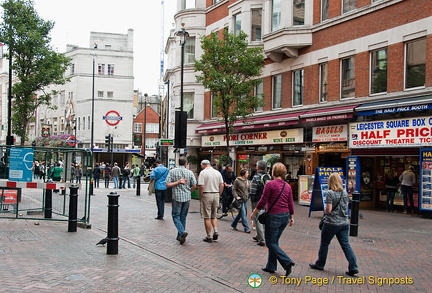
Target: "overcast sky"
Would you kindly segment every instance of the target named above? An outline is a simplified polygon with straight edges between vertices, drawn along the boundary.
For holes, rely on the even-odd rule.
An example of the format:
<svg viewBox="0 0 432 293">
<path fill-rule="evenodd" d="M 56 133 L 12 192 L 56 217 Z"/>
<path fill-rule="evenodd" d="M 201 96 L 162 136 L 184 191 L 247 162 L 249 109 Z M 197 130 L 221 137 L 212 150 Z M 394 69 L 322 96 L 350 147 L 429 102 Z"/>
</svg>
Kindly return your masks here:
<svg viewBox="0 0 432 293">
<path fill-rule="evenodd" d="M 125 0 L 121 1 L 103 0 L 76 0 L 72 1 L 56 0 L 33 0 L 37 12 L 42 19 L 56 22 L 51 32 L 52 44 L 55 50 L 59 52 L 65 52 L 67 43 L 83 47 L 89 47 L 90 31 L 127 34 L 129 28 L 134 29 L 134 88 L 150 95 L 158 94 L 162 25 L 162 0 Z M 176 0 L 164 0 L 164 36 L 163 45 L 165 45 L 168 35 L 174 21 L 173 17 L 176 9 Z"/>
</svg>

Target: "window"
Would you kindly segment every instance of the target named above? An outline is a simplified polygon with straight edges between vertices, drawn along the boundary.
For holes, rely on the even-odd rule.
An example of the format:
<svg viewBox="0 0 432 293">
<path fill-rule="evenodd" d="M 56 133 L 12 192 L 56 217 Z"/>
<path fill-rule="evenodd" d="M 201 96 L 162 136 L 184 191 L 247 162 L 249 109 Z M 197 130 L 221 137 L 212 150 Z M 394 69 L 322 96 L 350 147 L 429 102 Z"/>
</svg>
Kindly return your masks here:
<svg viewBox="0 0 432 293">
<path fill-rule="evenodd" d="M 146 138 L 145 142 L 146 146 L 146 149 L 156 149 L 156 143 L 160 140 L 157 138 Z"/>
<path fill-rule="evenodd" d="M 185 64 L 190 64 L 195 62 L 195 37 L 191 37 L 187 39 L 185 46 L 185 51 L 184 49 L 185 55 Z"/>
<path fill-rule="evenodd" d="M 425 86 L 425 80 L 426 58 L 426 40 L 424 37 L 423 39 L 415 40 L 411 42 L 406 43 L 406 67 L 405 88 L 411 88 Z"/>
<path fill-rule="evenodd" d="M 195 8 L 195 0 L 182 0 L 181 5 L 181 9 L 186 9 Z"/>
<path fill-rule="evenodd" d="M 65 104 L 66 100 L 65 95 L 66 97 L 65 92 L 66 91 L 61 91 L 60 94 L 60 104 L 63 105 Z"/>
<path fill-rule="evenodd" d="M 241 15 L 240 13 L 235 15 L 234 16 L 234 33 L 235 35 L 239 35 L 239 34 L 241 30 Z"/>
<path fill-rule="evenodd" d="M 108 64 L 108 75 L 112 76 L 113 74 L 114 76 L 114 64 Z"/>
<path fill-rule="evenodd" d="M 72 76 L 75 72 L 75 65 L 76 64 L 72 63 L 70 69 L 70 73 Z"/>
<path fill-rule="evenodd" d="M 114 92 L 111 91 L 107 92 L 107 98 L 113 98 L 113 93 Z"/>
<path fill-rule="evenodd" d="M 304 25 L 305 13 L 305 0 L 293 0 L 293 25 Z"/>
<path fill-rule="evenodd" d="M 217 116 L 217 110 L 214 104 L 214 97 L 212 93 L 211 100 L 211 118 L 216 118 Z"/>
<path fill-rule="evenodd" d="M 98 74 L 100 75 L 104 75 L 105 73 L 105 64 L 98 64 Z"/>
<path fill-rule="evenodd" d="M 104 92 L 102 91 L 98 91 L 98 96 L 99 98 L 103 98 L 104 96 Z"/>
<path fill-rule="evenodd" d="M 343 0 L 343 13 L 345 13 L 355 9 L 356 7 L 356 0 Z"/>
<path fill-rule="evenodd" d="M 261 33 L 262 25 L 262 9 L 253 9 L 251 10 L 252 18 L 252 22 L 251 37 L 251 41 L 261 41 L 262 39 L 262 31 Z"/>
<path fill-rule="evenodd" d="M 90 116 L 88 116 L 88 120 L 89 124 L 88 122 L 88 128 L 86 129 L 90 129 L 90 123 L 91 119 L 90 121 Z"/>
<path fill-rule="evenodd" d="M 354 57 L 350 57 L 348 58 L 342 59 L 341 64 L 342 62 L 342 70 L 341 93 L 341 97 L 344 98 L 354 97 L 355 95 L 355 61 Z"/>
<path fill-rule="evenodd" d="M 282 92 L 282 75 L 276 75 L 274 76 L 273 77 L 273 109 L 276 109 L 281 108 Z"/>
<path fill-rule="evenodd" d="M 159 133 L 159 123 L 146 123 L 146 133 Z"/>
<path fill-rule="evenodd" d="M 187 112 L 187 118 L 189 119 L 193 119 L 194 117 L 194 93 L 184 93 L 184 106 L 183 110 Z"/>
<path fill-rule="evenodd" d="M 272 31 L 274 31 L 278 30 L 281 26 L 281 0 L 272 0 L 272 12 L 271 10 L 272 16 L 271 14 L 272 22 Z"/>
<path fill-rule="evenodd" d="M 142 123 L 134 123 L 133 126 L 133 132 L 136 133 L 142 133 Z"/>
<path fill-rule="evenodd" d="M 323 21 L 327 19 L 328 19 L 329 4 L 329 0 L 321 0 L 321 20 Z"/>
<path fill-rule="evenodd" d="M 320 90 L 319 94 L 320 96 L 319 101 L 321 102 L 325 102 L 327 101 L 328 75 L 328 64 L 326 63 L 322 63 L 319 68 L 320 72 Z"/>
<path fill-rule="evenodd" d="M 371 94 L 378 93 L 387 92 L 387 49 L 382 49 L 371 52 Z"/>
<path fill-rule="evenodd" d="M 298 106 L 303 104 L 304 81 L 304 70 L 302 69 L 300 70 L 295 70 L 293 73 L 293 106 Z"/>
<path fill-rule="evenodd" d="M 86 119 L 84 116 L 83 118 L 83 130 L 85 130 L 86 123 Z"/>
<path fill-rule="evenodd" d="M 259 97 L 260 100 L 263 101 L 263 82 L 262 82 L 255 87 L 255 91 L 254 92 L 255 96 Z M 258 106 L 260 107 L 256 107 L 255 110 L 256 112 L 263 111 L 263 106 Z"/>
<path fill-rule="evenodd" d="M 78 130 L 81 130 L 81 119 L 82 118 L 78 117 Z"/>
</svg>

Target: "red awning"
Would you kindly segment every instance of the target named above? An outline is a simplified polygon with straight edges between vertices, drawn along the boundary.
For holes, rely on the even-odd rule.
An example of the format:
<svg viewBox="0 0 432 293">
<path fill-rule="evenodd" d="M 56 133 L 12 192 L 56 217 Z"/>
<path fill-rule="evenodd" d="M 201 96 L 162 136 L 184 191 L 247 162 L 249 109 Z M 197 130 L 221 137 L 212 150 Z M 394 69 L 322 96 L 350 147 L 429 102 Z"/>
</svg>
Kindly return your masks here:
<svg viewBox="0 0 432 293">
<path fill-rule="evenodd" d="M 302 122 L 315 122 L 319 121 L 340 120 L 346 119 L 354 117 L 353 116 L 354 109 L 359 105 L 350 105 L 352 106 L 347 106 L 331 108 L 314 110 L 306 112 L 300 115 Z"/>
<path fill-rule="evenodd" d="M 251 118 L 244 121 L 240 120 L 236 121 L 233 126 L 235 130 L 255 129 L 262 128 L 266 128 L 278 126 L 285 126 L 297 124 L 299 120 L 299 116 L 305 112 L 301 112 L 299 113 L 293 113 L 278 115 L 274 115 L 270 116 L 262 117 Z M 195 131 L 197 133 L 204 133 L 224 132 L 224 122 L 216 122 L 218 123 L 203 124 L 197 127 Z"/>
</svg>

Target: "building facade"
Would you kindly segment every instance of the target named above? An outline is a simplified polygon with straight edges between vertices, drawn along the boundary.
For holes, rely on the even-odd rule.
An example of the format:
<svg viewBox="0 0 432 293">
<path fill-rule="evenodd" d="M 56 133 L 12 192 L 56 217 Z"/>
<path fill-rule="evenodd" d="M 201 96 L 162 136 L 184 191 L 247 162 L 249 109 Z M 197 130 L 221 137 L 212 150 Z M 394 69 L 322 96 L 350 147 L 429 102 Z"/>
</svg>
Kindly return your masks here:
<svg viewBox="0 0 432 293">
<path fill-rule="evenodd" d="M 262 76 L 262 84 L 255 89 L 257 94 L 264 94 L 264 107 L 257 110 L 247 124 L 239 121 L 233 127 L 231 154 L 237 168 L 246 167 L 252 169 L 256 160 L 277 157 L 286 164 L 295 179 L 301 179 L 301 174 L 313 175 L 317 166 L 341 167 L 347 170 L 347 157 L 356 157 L 360 163 L 358 189 L 362 194 L 362 206 L 383 206 L 384 179 L 390 173 L 399 174 L 413 164 L 420 180 L 421 168 L 420 151 L 431 146 L 432 120 L 432 2 L 417 0 L 404 1 L 398 0 L 259 0 L 245 1 L 223 0 L 179 1 L 175 21 L 176 27 L 167 43 L 168 65 L 165 81 L 171 85 L 172 113 L 178 105 L 180 82 L 180 48 L 174 34 L 184 24 L 194 45 L 194 58 L 200 59 L 199 37 L 225 29 L 234 32 L 241 30 L 247 33 L 250 46 L 262 46 L 266 58 Z M 184 72 L 184 94 L 193 93 L 190 98 L 195 115 L 188 120 L 187 151 L 196 153 L 198 157 L 216 160 L 223 151 L 224 142 L 223 125 L 212 111 L 211 94 L 196 82 L 192 64 L 186 64 Z M 414 191 L 420 196 L 421 186 Z"/>
</svg>

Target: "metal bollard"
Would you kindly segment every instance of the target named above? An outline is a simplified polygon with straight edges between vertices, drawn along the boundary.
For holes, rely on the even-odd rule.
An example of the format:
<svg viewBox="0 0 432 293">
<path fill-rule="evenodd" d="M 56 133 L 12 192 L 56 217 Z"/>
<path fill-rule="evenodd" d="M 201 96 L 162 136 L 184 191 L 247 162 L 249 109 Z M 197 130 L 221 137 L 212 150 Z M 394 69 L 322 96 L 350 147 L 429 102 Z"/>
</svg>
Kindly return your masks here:
<svg viewBox="0 0 432 293">
<path fill-rule="evenodd" d="M 89 195 L 92 195 L 90 196 L 94 195 L 94 181 L 92 180 L 90 180 L 89 187 Z"/>
<path fill-rule="evenodd" d="M 108 196 L 108 220 L 107 243 L 107 254 L 111 255 L 118 254 L 118 239 L 119 241 L 118 234 L 118 206 L 119 208 L 118 201 L 119 196 L 116 192 L 112 192 L 106 196 Z"/>
<path fill-rule="evenodd" d="M 142 176 L 136 176 L 136 185 L 137 183 L 136 191 L 136 195 L 139 196 L 140 196 L 140 187 L 141 183 L 140 182 L 140 177 Z"/>
<path fill-rule="evenodd" d="M 44 214 L 44 218 L 52 218 L 52 189 L 45 189 L 45 199 Z"/>
<path fill-rule="evenodd" d="M 350 232 L 349 236 L 358 236 L 359 209 L 360 197 L 360 192 L 356 191 L 354 191 L 352 195 L 351 210 Z"/>
<path fill-rule="evenodd" d="M 76 232 L 77 230 L 77 225 L 78 219 L 77 219 L 78 199 L 78 185 L 76 184 L 71 184 L 70 189 L 69 211 L 68 230 L 68 232 Z"/>
</svg>

